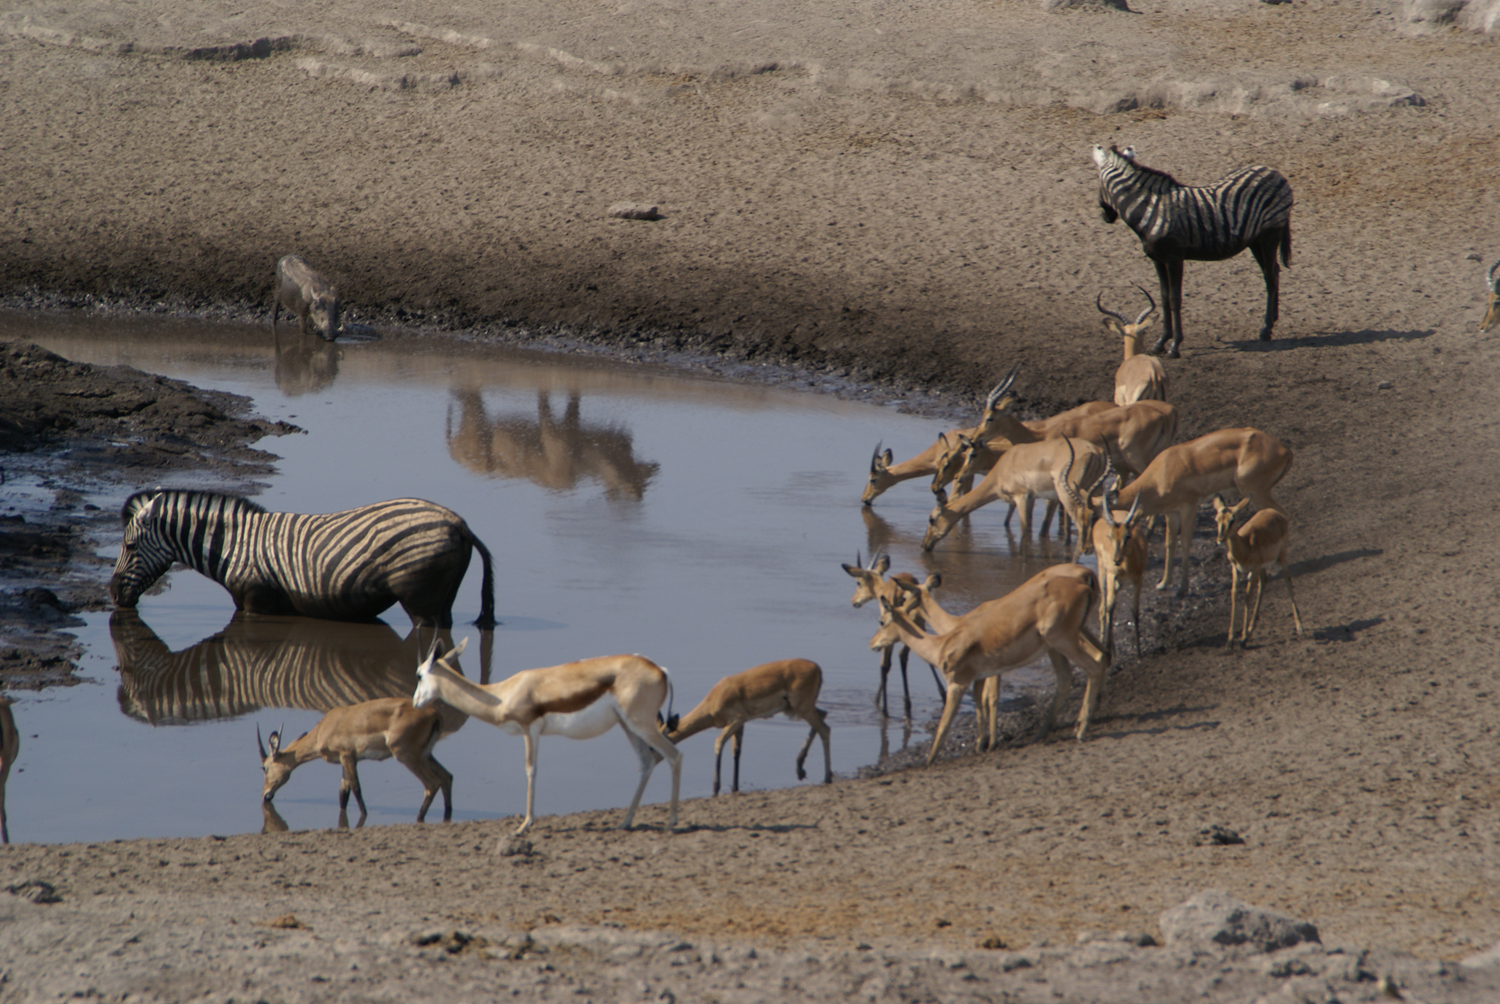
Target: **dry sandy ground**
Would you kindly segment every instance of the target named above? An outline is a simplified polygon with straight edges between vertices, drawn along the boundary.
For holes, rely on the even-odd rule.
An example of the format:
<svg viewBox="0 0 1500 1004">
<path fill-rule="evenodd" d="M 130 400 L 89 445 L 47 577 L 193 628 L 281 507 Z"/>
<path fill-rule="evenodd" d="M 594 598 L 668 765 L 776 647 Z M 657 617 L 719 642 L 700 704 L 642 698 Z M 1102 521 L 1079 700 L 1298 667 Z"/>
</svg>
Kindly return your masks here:
<svg viewBox="0 0 1500 1004">
<path fill-rule="evenodd" d="M 1089 743 L 1053 741 L 875 779 L 685 805 L 686 833 L 615 833 L 601 815 L 542 820 L 529 854 L 500 855 L 502 825 L 476 825 L 0 850 L 0 876 L 53 882 L 61 904 L 0 903 L 0 998 L 86 993 L 154 998 L 371 999 L 402 994 L 682 999 L 859 996 L 875 999 L 1371 999 L 1386 968 L 1411 1000 L 1496 1000 L 1498 970 L 1442 967 L 1500 940 L 1497 696 L 1495 341 L 1477 336 L 1483 269 L 1500 255 L 1500 53 L 1493 36 L 1442 30 L 1414 37 L 1386 0 L 1279 4 L 1135 0 L 1136 13 L 1084 8 L 1048 14 L 1028 3 L 614 3 L 197 5 L 22 2 L 0 16 L 1 293 L 12 303 L 258 312 L 267 302 L 273 261 L 294 250 L 323 268 L 363 320 L 476 325 L 509 340 L 565 323 L 613 352 L 694 352 L 727 368 L 766 361 L 964 400 L 1020 361 L 1026 405 L 1039 412 L 1108 394 L 1118 346 L 1101 336 L 1093 296 L 1124 302 L 1153 274 L 1128 231 L 1098 221 L 1090 145 L 1118 141 L 1186 181 L 1205 182 L 1249 161 L 1277 166 L 1295 186 L 1294 249 L 1276 342 L 1256 343 L 1261 281 L 1251 259 L 1187 266 L 1186 357 L 1170 368 L 1185 436 L 1252 423 L 1287 442 L 1297 459 L 1277 494 L 1293 515 L 1305 638 L 1294 641 L 1279 588 L 1252 650 L 1224 654 L 1226 573 L 1201 537 L 1193 597 L 1162 620 L 1162 650 L 1118 670 Z M 1072 944 L 1081 931 L 1158 934 L 1157 913 L 1207 887 L 1314 921 L 1326 943 L 1379 950 L 1236 963 L 1113 942 L 1074 953 L 983 951 L 980 944 Z M 419 947 L 410 936 L 457 929 L 490 942 Z M 657 204 L 656 222 L 609 218 L 619 201 Z M 1241 846 L 1202 842 L 1216 823 L 1243 834 Z M 529 929 L 545 956 L 513 938 Z M 303 927 L 264 926 L 290 912 Z"/>
</svg>

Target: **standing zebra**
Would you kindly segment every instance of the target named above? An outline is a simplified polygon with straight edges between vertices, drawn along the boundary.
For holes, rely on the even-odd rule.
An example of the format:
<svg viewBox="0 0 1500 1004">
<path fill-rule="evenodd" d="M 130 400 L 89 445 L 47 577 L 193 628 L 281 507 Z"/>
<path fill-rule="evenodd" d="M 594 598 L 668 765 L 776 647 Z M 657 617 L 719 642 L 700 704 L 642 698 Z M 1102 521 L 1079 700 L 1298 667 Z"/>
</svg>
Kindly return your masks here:
<svg viewBox="0 0 1500 1004">
<path fill-rule="evenodd" d="M 1141 240 L 1143 251 L 1156 265 L 1163 302 L 1163 331 L 1152 351 L 1158 355 L 1171 337 L 1170 357 L 1179 358 L 1182 338 L 1181 297 L 1184 260 L 1215 261 L 1231 258 L 1249 246 L 1263 273 L 1268 301 L 1259 339 L 1270 340 L 1278 312 L 1279 270 L 1275 255 L 1279 247 L 1281 264 L 1291 265 L 1290 215 L 1293 205 L 1292 187 L 1280 173 L 1260 165 L 1247 166 L 1208 186 L 1183 186 L 1166 173 L 1137 163 L 1132 147 L 1122 151 L 1095 145 L 1093 155 L 1100 177 L 1099 203 L 1104 221 L 1109 225 L 1121 217 Z"/>
<path fill-rule="evenodd" d="M 111 596 L 119 607 L 134 607 L 142 593 L 177 560 L 217 581 L 230 592 L 238 609 L 261 614 L 295 614 L 337 620 L 371 620 L 398 601 L 417 625 L 452 627 L 452 606 L 470 561 L 470 547 L 477 549 L 483 561 L 481 613 L 475 624 L 484 629 L 494 628 L 493 577 L 490 552 L 457 514 L 432 502 L 403 498 L 327 515 L 273 513 L 241 497 L 215 493 L 167 490 L 135 493 L 122 506 L 124 530 L 120 555 L 110 584 Z"/>
</svg>

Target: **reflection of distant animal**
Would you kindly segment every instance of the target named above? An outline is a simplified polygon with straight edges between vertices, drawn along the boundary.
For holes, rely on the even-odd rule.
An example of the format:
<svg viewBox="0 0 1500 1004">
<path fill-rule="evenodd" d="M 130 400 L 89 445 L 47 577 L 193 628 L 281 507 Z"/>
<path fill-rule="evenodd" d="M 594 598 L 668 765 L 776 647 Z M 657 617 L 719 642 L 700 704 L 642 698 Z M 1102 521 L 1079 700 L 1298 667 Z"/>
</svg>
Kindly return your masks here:
<svg viewBox="0 0 1500 1004">
<path fill-rule="evenodd" d="M 266 707 L 323 711 L 384 697 L 407 697 L 416 685 L 415 666 L 421 654 L 416 632 L 404 640 L 385 623 L 349 624 L 300 618 L 250 618 L 238 613 L 221 632 L 174 653 L 133 610 L 121 609 L 110 614 L 110 631 L 120 670 L 119 702 L 123 714 L 154 725 L 175 725 L 238 717 Z"/>
<path fill-rule="evenodd" d="M 580 394 L 571 391 L 562 420 L 554 418 L 548 393 L 539 390 L 536 420 L 517 415 L 489 418 L 477 389 L 453 390 L 462 412 L 455 431 L 450 408 L 446 433 L 450 456 L 472 470 L 495 478 L 524 478 L 551 490 L 573 490 L 581 480 L 593 479 L 603 484 L 608 499 L 641 499 L 648 483 L 660 467 L 657 463 L 635 460 L 631 433 L 613 426 L 583 424 L 580 418 Z"/>
<path fill-rule="evenodd" d="M 395 759 L 410 770 L 423 785 L 424 795 L 416 820 L 422 823 L 438 789 L 444 796 L 444 821 L 451 820 L 452 776 L 431 754 L 444 732 L 440 712 L 442 706 L 422 709 L 413 708 L 410 698 L 390 697 L 332 709 L 311 730 L 283 748 L 279 730 L 269 734 L 269 754 L 256 731 L 264 775 L 263 802 L 270 802 L 298 766 L 319 758 L 342 766 L 339 806 L 341 825 L 347 824 L 347 802 L 352 791 L 360 810 L 361 825 L 367 814 L 357 771 L 357 761 Z"/>
<path fill-rule="evenodd" d="M 460 516 L 445 508 L 419 499 L 391 500 L 333 514 L 272 513 L 239 496 L 187 491 L 152 491 L 133 494 L 121 509 L 125 532 L 109 591 L 119 607 L 133 607 L 141 594 L 178 560 L 227 588 L 239 609 L 252 613 L 291 614 L 345 620 L 371 620 L 398 601 L 416 624 L 452 627 L 451 609 L 469 564 L 471 548 L 478 550 L 483 561 L 482 606 L 476 625 L 493 628 L 493 574 L 490 554 Z"/>
<path fill-rule="evenodd" d="M 274 335 L 276 385 L 285 396 L 294 397 L 323 390 L 332 385 L 337 376 L 342 350 L 338 345 L 313 336 L 293 335 L 286 338 Z"/>
<path fill-rule="evenodd" d="M 328 341 L 336 340 L 340 325 L 340 304 L 336 290 L 301 258 L 293 254 L 280 259 L 276 265 L 272 320 L 273 334 L 276 330 L 279 310 L 284 307 L 293 316 L 299 318 L 302 334 L 310 334 L 315 332 Z"/>
<path fill-rule="evenodd" d="M 20 743 L 20 737 L 11 711 L 12 699 L 0 695 L 0 841 L 9 845 L 8 821 L 5 808 L 5 787 L 11 767 L 18 755 Z"/>
</svg>

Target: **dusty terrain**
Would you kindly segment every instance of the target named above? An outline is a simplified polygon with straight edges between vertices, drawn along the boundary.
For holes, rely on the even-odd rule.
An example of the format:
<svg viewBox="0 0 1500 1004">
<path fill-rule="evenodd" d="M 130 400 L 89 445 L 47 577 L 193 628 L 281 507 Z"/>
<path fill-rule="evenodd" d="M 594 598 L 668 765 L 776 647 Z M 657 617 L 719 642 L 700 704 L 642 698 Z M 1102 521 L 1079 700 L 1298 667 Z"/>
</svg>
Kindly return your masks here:
<svg viewBox="0 0 1500 1004">
<path fill-rule="evenodd" d="M 51 882 L 61 903 L 0 896 L 0 997 L 372 999 L 400 994 L 679 999 L 857 996 L 875 999 L 1374 999 L 1388 974 L 1409 1000 L 1495 1000 L 1497 969 L 1447 966 L 1500 941 L 1500 753 L 1496 741 L 1496 430 L 1495 341 L 1477 335 L 1484 269 L 1500 255 L 1500 51 L 1493 35 L 1413 25 L 1380 0 L 1267 4 L 1141 1 L 1135 13 L 1087 7 L 1049 13 L 1030 3 L 635 4 L 365 5 L 176 7 L 150 1 L 135 5 L 19 3 L 0 16 L 0 160 L 8 224 L 0 232 L 0 294 L 12 305 L 258 314 L 266 309 L 275 258 L 300 252 L 334 280 L 358 319 L 529 340 L 568 326 L 587 344 L 622 354 L 681 352 L 738 373 L 768 361 L 966 404 L 1013 362 L 1023 363 L 1025 406 L 1039 413 L 1108 394 L 1119 345 L 1101 335 L 1093 296 L 1124 304 L 1153 275 L 1128 230 L 1099 222 L 1090 146 L 1117 141 L 1190 183 L 1257 161 L 1286 173 L 1298 198 L 1276 342 L 1256 343 L 1261 283 L 1251 259 L 1187 266 L 1185 357 L 1170 368 L 1184 436 L 1251 423 L 1291 445 L 1297 460 L 1277 494 L 1293 516 L 1305 639 L 1293 639 L 1279 587 L 1249 652 L 1223 653 L 1227 576 L 1200 534 L 1195 592 L 1148 658 L 1118 671 L 1090 742 L 1051 741 L 880 778 L 685 805 L 686 833 L 610 832 L 606 815 L 541 820 L 525 854 L 487 824 L 0 850 L 0 884 Z M 1208 887 L 1312 921 L 1334 953 L 1258 960 L 1104 942 L 1056 953 L 1088 931 L 1159 937 L 1158 912 Z M 608 217 L 620 201 L 658 205 L 656 222 Z M 1203 835 L 1220 824 L 1246 841 L 1221 847 Z"/>
</svg>

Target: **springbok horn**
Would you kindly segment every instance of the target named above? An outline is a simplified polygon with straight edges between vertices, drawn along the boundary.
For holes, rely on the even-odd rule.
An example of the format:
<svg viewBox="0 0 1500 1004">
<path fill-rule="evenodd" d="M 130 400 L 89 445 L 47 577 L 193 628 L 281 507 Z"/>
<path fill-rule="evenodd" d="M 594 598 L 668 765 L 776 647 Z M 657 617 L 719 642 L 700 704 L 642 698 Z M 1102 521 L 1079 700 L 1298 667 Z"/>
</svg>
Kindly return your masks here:
<svg viewBox="0 0 1500 1004">
<path fill-rule="evenodd" d="M 1141 502 L 1141 496 L 1137 495 L 1128 513 L 1126 523 L 1128 527 L 1136 518 Z"/>
<path fill-rule="evenodd" d="M 1157 305 L 1149 292 L 1138 284 L 1133 284 L 1147 297 L 1150 306 L 1139 315 L 1134 323 L 1137 325 L 1143 324 L 1148 317 L 1157 310 Z"/>
<path fill-rule="evenodd" d="M 1063 486 L 1073 504 L 1083 509 L 1084 503 L 1079 494 L 1077 487 L 1073 485 L 1070 479 L 1071 470 L 1076 459 L 1076 455 L 1069 438 L 1063 437 L 1069 452 L 1069 461 L 1063 472 Z"/>
<path fill-rule="evenodd" d="M 1101 314 L 1116 319 L 1122 324 L 1129 323 L 1124 316 L 1109 310 L 1102 306 L 1102 290 L 1096 299 L 1096 307 Z"/>
<path fill-rule="evenodd" d="M 878 473 L 881 468 L 881 453 L 883 441 L 878 441 L 871 459 L 870 470 L 871 473 Z"/>
<path fill-rule="evenodd" d="M 258 747 L 261 759 L 263 761 L 267 760 L 268 754 L 257 722 L 257 739 Z"/>
</svg>

